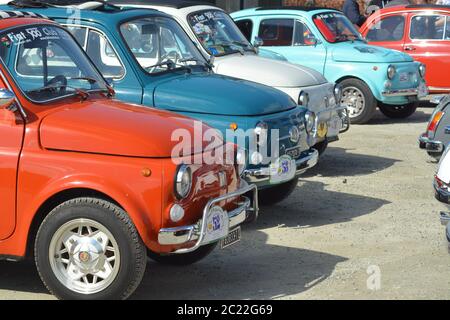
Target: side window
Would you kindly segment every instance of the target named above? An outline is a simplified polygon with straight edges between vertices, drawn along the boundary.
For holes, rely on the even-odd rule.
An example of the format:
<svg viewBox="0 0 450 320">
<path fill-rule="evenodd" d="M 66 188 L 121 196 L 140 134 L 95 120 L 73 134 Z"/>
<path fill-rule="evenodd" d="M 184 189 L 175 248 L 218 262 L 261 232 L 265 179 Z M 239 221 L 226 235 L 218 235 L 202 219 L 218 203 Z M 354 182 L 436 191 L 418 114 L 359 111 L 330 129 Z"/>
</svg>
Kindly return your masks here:
<svg viewBox="0 0 450 320">
<path fill-rule="evenodd" d="M 415 16 L 411 19 L 410 36 L 411 39 L 422 40 L 440 40 L 444 39 L 444 32 L 446 28 L 446 17 L 441 15 L 423 15 L 419 16 Z"/>
<path fill-rule="evenodd" d="M 370 28 L 367 34 L 366 39 L 371 42 L 384 41 L 399 41 L 403 39 L 405 26 L 405 17 L 401 15 L 395 15 L 386 17 L 381 20 L 375 20 L 375 21 Z"/>
<path fill-rule="evenodd" d="M 87 28 L 75 26 L 67 26 L 67 28 L 69 31 L 74 37 L 80 45 L 80 46 L 84 48 L 86 47 L 86 43 L 87 33 L 88 32 Z"/>
<path fill-rule="evenodd" d="M 308 27 L 307 25 L 302 22 L 296 20 L 295 24 L 294 39 L 294 43 L 293 41 L 294 46 L 305 46 L 314 45 L 316 42 L 316 38 Z"/>
<path fill-rule="evenodd" d="M 259 36 L 264 42 L 264 46 L 291 46 L 293 41 L 294 24 L 294 20 L 290 19 L 269 19 L 261 22 L 259 32 Z"/>
<path fill-rule="evenodd" d="M 236 24 L 241 31 L 243 33 L 247 40 L 251 42 L 252 38 L 251 40 L 253 29 L 253 24 L 252 20 L 246 19 L 245 20 L 241 20 L 236 22 Z"/>
<path fill-rule="evenodd" d="M 106 78 L 118 79 L 123 77 L 125 73 L 125 70 L 109 41 L 105 36 L 96 31 L 90 29 L 88 36 L 86 52 L 103 75 Z"/>
<path fill-rule="evenodd" d="M 450 16 L 448 16 L 446 17 L 445 32 L 445 40 L 450 40 Z"/>
</svg>

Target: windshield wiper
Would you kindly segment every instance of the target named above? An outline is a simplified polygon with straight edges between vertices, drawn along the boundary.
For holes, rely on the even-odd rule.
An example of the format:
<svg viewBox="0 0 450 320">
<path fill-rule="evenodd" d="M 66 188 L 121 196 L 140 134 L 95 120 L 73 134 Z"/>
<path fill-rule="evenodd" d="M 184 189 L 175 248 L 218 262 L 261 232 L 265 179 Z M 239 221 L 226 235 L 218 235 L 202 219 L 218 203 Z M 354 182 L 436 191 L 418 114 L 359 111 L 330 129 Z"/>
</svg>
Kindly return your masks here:
<svg viewBox="0 0 450 320">
<path fill-rule="evenodd" d="M 362 41 L 359 37 L 359 36 L 352 34 L 351 35 L 347 34 L 342 34 L 338 36 L 337 35 L 336 40 L 341 41 L 353 41 L 358 40 Z"/>
<path fill-rule="evenodd" d="M 167 67 L 167 71 L 173 71 L 179 69 L 184 69 L 189 71 L 190 74 L 192 71 L 192 69 L 188 66 L 184 65 L 180 65 L 176 63 L 169 59 L 169 60 L 164 61 L 154 65 L 146 67 L 145 69 L 148 71 L 153 68 L 166 66 Z"/>
<path fill-rule="evenodd" d="M 47 91 L 48 92 L 54 92 L 59 89 L 65 88 L 69 88 L 74 90 L 73 94 L 80 96 L 83 101 L 87 99 L 89 97 L 89 93 L 85 91 L 68 85 L 61 84 L 59 85 L 54 85 L 46 86 L 39 88 L 27 91 L 27 93 L 38 93 Z"/>
<path fill-rule="evenodd" d="M 83 80 L 88 81 L 90 84 L 94 84 L 98 82 L 96 79 L 89 77 L 72 77 L 74 78 L 69 78 L 69 80 Z"/>
<path fill-rule="evenodd" d="M 178 62 L 182 63 L 191 62 L 196 62 L 208 68 L 209 69 L 213 69 L 213 65 L 208 61 L 206 61 L 195 58 L 191 57 L 193 58 L 187 58 L 179 60 Z"/>
<path fill-rule="evenodd" d="M 257 53 L 256 52 L 255 48 L 248 43 L 240 41 L 232 41 L 231 43 L 235 45 L 237 45 L 241 46 L 244 50 L 253 52 Z"/>
</svg>

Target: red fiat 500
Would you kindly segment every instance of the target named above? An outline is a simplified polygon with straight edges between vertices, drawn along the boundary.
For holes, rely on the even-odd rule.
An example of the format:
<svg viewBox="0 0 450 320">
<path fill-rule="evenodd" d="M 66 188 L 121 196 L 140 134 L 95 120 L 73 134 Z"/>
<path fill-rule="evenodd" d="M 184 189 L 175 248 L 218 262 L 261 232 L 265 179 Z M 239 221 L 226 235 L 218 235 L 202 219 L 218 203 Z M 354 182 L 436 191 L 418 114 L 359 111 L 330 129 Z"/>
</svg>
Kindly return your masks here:
<svg viewBox="0 0 450 320">
<path fill-rule="evenodd" d="M 450 69 L 450 7 L 446 6 L 432 5 L 410 5 L 388 8 L 379 10 L 369 17 L 365 24 L 361 27 L 360 31 L 371 44 L 385 47 L 405 52 L 409 54 L 416 60 L 426 65 L 426 82 L 429 87 L 430 93 L 446 93 L 450 92 L 450 77 L 447 76 Z"/>
<path fill-rule="evenodd" d="M 220 139 L 214 148 L 198 141 L 174 156 L 173 151 L 177 144 L 171 138 L 174 130 L 181 130 L 194 136 L 194 120 L 167 112 L 123 103 L 112 99 L 113 92 L 69 32 L 53 22 L 39 18 L 34 14 L 0 12 L 0 259 L 19 260 L 34 253 L 38 271 L 47 288 L 59 298 L 82 299 L 127 298 L 139 284 L 145 271 L 147 255 L 161 263 L 184 264 L 192 263 L 206 256 L 220 241 L 224 247 L 234 243 L 240 238 L 239 225 L 258 211 L 256 188 L 240 180 L 241 168 L 232 161 L 207 162 L 205 157 L 214 154 L 220 158 L 230 156 Z M 253 191 L 254 207 L 243 194 Z"/>
</svg>

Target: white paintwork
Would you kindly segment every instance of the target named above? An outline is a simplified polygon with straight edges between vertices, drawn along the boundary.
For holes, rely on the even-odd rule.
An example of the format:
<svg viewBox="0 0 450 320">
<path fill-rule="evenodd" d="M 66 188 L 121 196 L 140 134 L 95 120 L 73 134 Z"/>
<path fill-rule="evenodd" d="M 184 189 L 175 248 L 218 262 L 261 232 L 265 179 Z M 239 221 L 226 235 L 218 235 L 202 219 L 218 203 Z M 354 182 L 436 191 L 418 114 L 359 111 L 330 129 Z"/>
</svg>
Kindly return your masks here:
<svg viewBox="0 0 450 320">
<path fill-rule="evenodd" d="M 445 152 L 441 158 L 438 169 L 437 176 L 439 179 L 447 184 L 450 184 L 450 150 L 448 146 Z"/>
</svg>

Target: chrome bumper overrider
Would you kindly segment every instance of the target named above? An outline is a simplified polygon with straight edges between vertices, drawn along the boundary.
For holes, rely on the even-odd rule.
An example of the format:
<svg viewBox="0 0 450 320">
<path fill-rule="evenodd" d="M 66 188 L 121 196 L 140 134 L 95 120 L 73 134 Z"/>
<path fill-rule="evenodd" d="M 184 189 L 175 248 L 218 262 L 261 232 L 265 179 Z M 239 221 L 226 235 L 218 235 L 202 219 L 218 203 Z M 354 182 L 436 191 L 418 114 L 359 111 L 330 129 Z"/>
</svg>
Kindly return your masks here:
<svg viewBox="0 0 450 320">
<path fill-rule="evenodd" d="M 262 167 L 264 168 L 252 169 L 248 169 L 244 171 L 243 176 L 248 183 L 257 183 L 268 182 L 270 179 L 270 167 Z M 308 152 L 308 155 L 297 160 L 296 161 L 296 168 L 297 166 L 296 176 L 297 176 L 305 172 L 309 169 L 313 167 L 317 164 L 319 158 L 319 154 L 317 150 L 313 149 Z"/>
<path fill-rule="evenodd" d="M 245 186 L 234 192 L 209 200 L 203 211 L 202 219 L 193 225 L 183 226 L 172 228 L 164 228 L 159 231 L 158 240 L 159 244 L 164 245 L 180 245 L 195 241 L 195 245 L 189 248 L 180 249 L 172 253 L 188 253 L 196 250 L 201 246 L 207 229 L 207 218 L 210 211 L 214 206 L 216 204 L 225 200 L 241 196 L 249 192 L 253 192 L 253 202 L 245 196 L 243 201 L 239 203 L 237 208 L 227 213 L 229 220 L 229 230 L 231 231 L 251 217 L 253 218 L 257 218 L 259 209 L 258 204 L 258 196 L 257 187 L 254 185 L 248 185 L 244 182 Z"/>
<path fill-rule="evenodd" d="M 417 88 L 411 88 L 409 89 L 391 90 L 382 92 L 382 95 L 386 97 L 392 97 L 411 96 L 418 96 L 419 94 L 419 89 Z"/>
<path fill-rule="evenodd" d="M 442 142 L 438 141 L 431 140 L 431 139 L 427 137 L 426 132 L 419 137 L 419 146 L 421 149 L 425 149 L 426 151 L 431 153 L 442 154 L 444 150 L 444 145 Z"/>
</svg>

